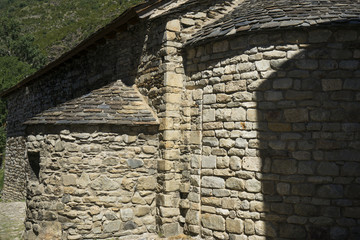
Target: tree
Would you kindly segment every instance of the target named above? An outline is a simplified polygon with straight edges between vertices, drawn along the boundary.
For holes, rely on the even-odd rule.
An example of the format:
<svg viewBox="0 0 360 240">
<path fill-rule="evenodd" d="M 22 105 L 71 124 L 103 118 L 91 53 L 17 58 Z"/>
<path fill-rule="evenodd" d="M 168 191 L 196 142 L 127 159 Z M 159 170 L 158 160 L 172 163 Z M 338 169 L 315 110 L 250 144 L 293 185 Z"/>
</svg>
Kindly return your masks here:
<svg viewBox="0 0 360 240">
<path fill-rule="evenodd" d="M 45 64 L 45 57 L 34 43 L 34 38 L 28 34 L 22 34 L 20 24 L 14 20 L 2 17 L 4 18 L 0 18 L 0 88 L 0 92 L 11 87 L 29 75 L 33 73 L 38 69 Z M 0 155 L 4 152 L 5 148 L 6 134 L 6 105 L 4 101 L 0 99 Z"/>
</svg>

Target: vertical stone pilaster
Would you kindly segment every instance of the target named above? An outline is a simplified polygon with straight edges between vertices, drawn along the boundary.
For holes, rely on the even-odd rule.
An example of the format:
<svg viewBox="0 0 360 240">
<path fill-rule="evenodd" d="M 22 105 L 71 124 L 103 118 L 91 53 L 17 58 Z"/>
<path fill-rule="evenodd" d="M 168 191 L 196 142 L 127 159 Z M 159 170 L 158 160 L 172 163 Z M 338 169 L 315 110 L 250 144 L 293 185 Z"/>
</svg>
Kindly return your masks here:
<svg viewBox="0 0 360 240">
<path fill-rule="evenodd" d="M 181 152 L 180 147 L 183 140 L 183 135 L 181 129 L 181 107 L 184 75 L 177 70 L 182 66 L 182 58 L 177 47 L 176 40 L 178 34 L 181 29 L 180 20 L 171 20 L 166 25 L 162 47 L 159 52 L 164 58 L 162 66 L 164 70 L 163 76 L 164 82 L 164 91 L 163 100 L 165 111 L 159 114 L 160 124 L 160 130 L 162 133 L 162 138 L 160 144 L 162 159 L 158 164 L 159 180 L 161 192 L 158 196 L 158 200 L 160 228 L 160 231 L 165 237 L 177 235 L 182 233 L 181 221 L 179 205 L 180 201 L 181 171 L 183 167 L 180 160 L 181 156 Z"/>
</svg>

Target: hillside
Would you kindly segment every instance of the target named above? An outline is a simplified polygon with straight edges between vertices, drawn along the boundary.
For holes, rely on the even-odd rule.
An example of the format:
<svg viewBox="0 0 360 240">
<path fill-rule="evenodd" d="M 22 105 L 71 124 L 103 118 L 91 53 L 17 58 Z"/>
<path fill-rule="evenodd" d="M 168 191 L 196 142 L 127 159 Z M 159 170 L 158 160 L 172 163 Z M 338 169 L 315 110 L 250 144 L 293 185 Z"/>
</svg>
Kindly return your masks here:
<svg viewBox="0 0 360 240">
<path fill-rule="evenodd" d="M 54 60 L 72 48 L 100 28 L 104 26 L 128 8 L 143 1 L 141 0 L 0 0 L 0 92 L 14 85 L 46 64 Z M 5 146 L 6 132 L 6 105 L 4 101 L 0 99 L 0 179 L 1 177 L 1 162 Z M 0 191 L 1 189 L 1 178 L 0 180 Z"/>
<path fill-rule="evenodd" d="M 82 40 L 101 27 L 105 25 L 126 9 L 143 1 L 140 0 L 0 0 L 0 11 L 9 18 L 18 20 L 23 29 L 24 33 L 30 33 L 34 36 L 35 42 L 43 53 L 47 56 L 48 61 L 52 61 L 58 57 L 64 52 L 70 49 Z"/>
</svg>

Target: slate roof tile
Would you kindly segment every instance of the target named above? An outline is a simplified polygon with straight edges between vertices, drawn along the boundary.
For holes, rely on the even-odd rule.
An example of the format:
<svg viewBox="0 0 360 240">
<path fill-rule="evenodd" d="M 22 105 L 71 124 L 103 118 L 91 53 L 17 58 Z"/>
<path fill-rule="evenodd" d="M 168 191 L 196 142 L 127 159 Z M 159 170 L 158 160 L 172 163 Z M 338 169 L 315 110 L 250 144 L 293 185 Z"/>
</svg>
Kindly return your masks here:
<svg viewBox="0 0 360 240">
<path fill-rule="evenodd" d="M 111 84 L 95 90 L 90 93 L 69 101 L 60 105 L 47 110 L 37 115 L 24 123 L 27 125 L 37 125 L 42 124 L 53 125 L 94 124 L 129 125 L 156 125 L 159 123 L 156 115 L 147 104 L 135 86 L 126 86 L 120 80 Z"/>
<path fill-rule="evenodd" d="M 360 0 L 304 0 L 300 1 L 296 0 L 245 0 L 236 7 L 233 11 L 217 21 L 205 27 L 193 35 L 193 37 L 187 41 L 187 45 L 194 45 L 198 43 L 204 42 L 230 35 L 247 31 L 260 31 L 266 29 L 288 28 L 313 26 L 317 24 L 360 24 Z M 231 30 L 236 29 L 236 31 Z"/>
</svg>

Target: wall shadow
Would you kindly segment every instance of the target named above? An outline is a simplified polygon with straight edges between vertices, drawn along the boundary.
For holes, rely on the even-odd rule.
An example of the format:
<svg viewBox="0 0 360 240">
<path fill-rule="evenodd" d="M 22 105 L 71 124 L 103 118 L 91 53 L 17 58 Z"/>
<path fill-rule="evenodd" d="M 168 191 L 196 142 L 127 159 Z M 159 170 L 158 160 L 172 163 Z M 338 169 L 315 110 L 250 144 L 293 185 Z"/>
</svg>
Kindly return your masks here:
<svg viewBox="0 0 360 240">
<path fill-rule="evenodd" d="M 353 59 L 354 51 L 359 46 L 352 42 L 336 42 L 336 31 L 328 42 L 315 44 L 305 41 L 300 53 L 294 55 L 288 60 L 270 60 L 270 65 L 276 72 L 272 74 L 256 90 L 257 120 L 259 124 L 258 135 L 260 149 L 259 153 L 262 160 L 262 171 L 261 177 L 267 239 L 283 238 L 288 239 L 356 239 L 360 237 L 358 224 L 344 224 L 348 221 L 354 223 L 360 218 L 350 211 L 356 211 L 360 186 L 357 179 L 360 175 L 355 169 L 359 169 L 360 150 L 359 152 L 360 107 L 357 97 L 359 93 L 359 59 Z M 292 51 L 285 48 L 277 48 L 286 52 L 287 56 L 291 55 Z M 280 44 L 292 46 L 288 41 Z M 323 30 L 320 34 L 331 31 Z"/>
<path fill-rule="evenodd" d="M 235 63 L 245 55 L 255 64 L 246 70 L 255 76 L 246 76 L 246 89 L 233 96 L 226 106 L 248 108 L 246 120 L 238 122 L 243 130 L 253 127 L 255 137 L 245 136 L 246 144 L 245 155 L 239 155 L 242 159 L 242 170 L 234 174 L 240 178 L 245 176 L 244 181 L 250 176 L 243 172 L 255 174 L 255 180 L 261 182 L 261 193 L 255 195 L 256 201 L 241 198 L 240 214 L 244 224 L 243 235 L 260 235 L 270 239 L 359 239 L 359 196 L 360 123 L 359 87 L 360 65 L 359 59 L 354 57 L 359 49 L 358 43 L 354 40 L 344 40 L 340 34 L 346 34 L 337 28 L 332 31 L 326 29 L 269 32 L 256 33 L 229 40 L 229 47 L 238 47 L 239 50 L 213 53 L 214 46 L 227 48 L 226 41 L 211 43 L 191 49 L 187 52 L 186 74 L 196 89 L 203 89 L 207 94 L 214 94 L 213 89 L 218 82 L 213 76 L 207 74 L 222 66 Z M 202 143 L 206 152 L 219 149 L 216 140 L 208 138 Z M 201 107 L 205 109 L 223 107 L 212 102 L 209 95 Z M 213 191 L 206 189 L 202 191 L 202 198 L 216 197 Z M 208 162 L 202 171 L 207 176 L 211 168 Z M 256 217 L 244 217 L 247 211 L 254 213 Z M 221 119 L 216 116 L 216 121 L 226 123 L 226 116 Z M 251 156 L 254 161 L 245 162 L 244 157 Z M 249 92 L 253 94 L 251 99 L 245 99 Z M 225 181 L 229 179 L 228 175 L 222 177 Z M 245 66 L 248 62 L 236 63 Z M 261 160 L 257 167 L 256 158 Z M 348 34 L 355 34 L 350 28 Z M 221 93 L 218 85 L 216 92 Z M 224 209 L 224 199 L 221 205 Z M 260 204 L 251 206 L 256 202 Z M 210 206 L 206 201 L 201 201 Z"/>
</svg>

